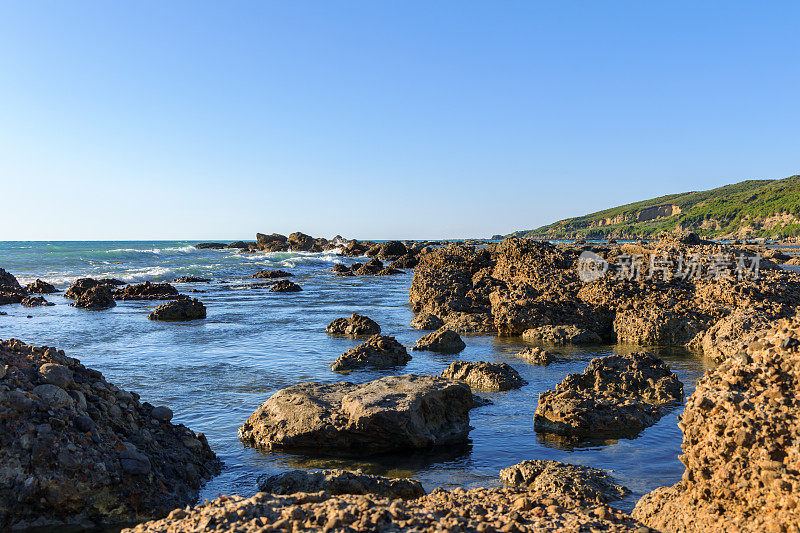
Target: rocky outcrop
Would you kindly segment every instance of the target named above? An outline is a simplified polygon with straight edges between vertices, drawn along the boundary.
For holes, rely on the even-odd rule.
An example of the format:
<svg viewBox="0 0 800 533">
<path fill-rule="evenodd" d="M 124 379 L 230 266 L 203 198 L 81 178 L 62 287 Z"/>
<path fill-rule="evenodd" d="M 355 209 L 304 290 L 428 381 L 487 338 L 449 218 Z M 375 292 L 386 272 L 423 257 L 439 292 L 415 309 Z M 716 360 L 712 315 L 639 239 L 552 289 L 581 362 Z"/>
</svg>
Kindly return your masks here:
<svg viewBox="0 0 800 533">
<path fill-rule="evenodd" d="M 21 302 L 22 305 L 26 307 L 49 306 L 54 306 L 55 304 L 47 301 L 44 297 L 40 296 L 32 297 L 34 296 L 29 296 L 24 298 Z"/>
<path fill-rule="evenodd" d="M 328 333 L 354 336 L 367 335 L 373 335 L 380 334 L 381 330 L 380 326 L 373 320 L 365 316 L 354 313 L 349 318 L 337 318 L 328 325 L 326 329 Z"/>
<path fill-rule="evenodd" d="M 352 494 L 367 494 L 394 499 L 413 499 L 423 497 L 426 493 L 420 481 L 401 478 L 395 479 L 374 475 L 337 469 L 312 471 L 300 470 L 294 470 L 274 475 L 261 477 L 258 481 L 258 487 L 260 491 L 273 494 L 292 494 L 300 492 L 309 493 L 324 491 L 331 495 Z"/>
<path fill-rule="evenodd" d="M 40 279 L 36 279 L 36 281 L 27 285 L 25 290 L 30 294 L 48 294 L 58 292 L 56 288 L 52 285 Z"/>
<path fill-rule="evenodd" d="M 252 278 L 265 279 L 275 279 L 280 278 L 293 277 L 293 274 L 282 270 L 261 270 L 253 275 Z"/>
<path fill-rule="evenodd" d="M 397 258 L 391 263 L 391 267 L 398 269 L 411 269 L 415 268 L 419 264 L 419 260 L 416 254 L 411 253 L 407 253 Z"/>
<path fill-rule="evenodd" d="M 380 260 L 376 258 L 372 258 L 363 264 L 354 264 L 351 270 L 355 275 L 376 275 L 384 269 L 384 265 Z M 358 265 L 358 268 L 355 267 Z"/>
<path fill-rule="evenodd" d="M 554 326 L 550 325 L 529 329 L 523 332 L 522 337 L 530 341 L 553 345 L 578 344 L 597 344 L 601 342 L 600 336 L 593 331 L 569 325 L 564 325 Z"/>
<path fill-rule="evenodd" d="M 365 342 L 347 351 L 331 364 L 330 368 L 335 371 L 345 371 L 364 368 L 378 368 L 382 369 L 405 365 L 411 358 L 404 346 L 398 342 L 394 337 L 382 335 L 374 335 Z"/>
<path fill-rule="evenodd" d="M 612 477 L 602 470 L 550 460 L 527 460 L 500 471 L 500 479 L 506 485 L 515 487 L 526 488 L 533 491 L 551 494 L 567 495 L 579 499 L 606 503 L 621 499 L 630 493 L 629 489 L 616 483 Z"/>
<path fill-rule="evenodd" d="M 116 302 L 108 285 L 102 284 L 95 284 L 80 293 L 75 302 L 71 303 L 72 306 L 85 309 L 96 310 L 108 309 L 115 306 Z"/>
<path fill-rule="evenodd" d="M 297 292 L 302 291 L 302 288 L 298 285 L 286 279 L 282 279 L 272 285 L 269 292 L 277 292 L 281 293 L 292 292 Z"/>
<path fill-rule="evenodd" d="M 717 363 L 721 362 L 742 352 L 746 346 L 755 340 L 756 333 L 769 325 L 769 321 L 766 316 L 757 309 L 748 308 L 734 310 L 730 315 L 723 318 L 711 327 L 698 335 L 689 343 L 692 347 L 701 349 L 706 357 Z"/>
<path fill-rule="evenodd" d="M 555 360 L 555 355 L 547 351 L 540 347 L 528 347 L 517 353 L 516 356 L 521 358 L 530 363 L 535 365 L 546 366 L 550 364 Z"/>
<path fill-rule="evenodd" d="M 552 531 L 611 531 L 621 533 L 648 533 L 648 529 L 627 515 L 604 504 L 588 503 L 573 498 L 509 488 L 480 489 L 469 490 L 457 489 L 451 492 L 438 489 L 426 496 L 411 501 L 393 500 L 371 495 L 332 495 L 326 492 L 277 495 L 262 492 L 246 499 L 239 496 L 222 496 L 201 506 L 186 510 L 177 508 L 166 518 L 127 529 L 123 533 L 184 533 L 204 531 L 251 533 L 276 530 L 293 531 L 329 531 L 339 533 L 358 531 L 393 532 L 404 531 L 462 531 L 469 532 L 514 531 L 520 533 Z"/>
<path fill-rule="evenodd" d="M 239 430 L 239 438 L 246 445 L 265 450 L 281 449 L 305 451 L 313 454 L 338 453 L 363 455 L 466 442 L 469 431 L 469 411 L 472 407 L 472 394 L 469 385 L 432 376 L 405 375 L 386 377 L 360 385 L 344 382 L 323 384 L 317 383 L 302 383 L 279 391 L 257 409 Z"/>
<path fill-rule="evenodd" d="M 173 283 L 207 283 L 211 282 L 211 279 L 207 278 L 200 277 L 194 276 L 182 276 L 173 280 Z"/>
<path fill-rule="evenodd" d="M 87 368 L 55 348 L 29 346 L 16 340 L 0 342 L 0 419 L 0 530 L 38 526 L 61 528 L 71 525 L 89 529 L 102 524 L 128 523 L 166 515 L 170 510 L 194 502 L 202 482 L 220 471 L 220 464 L 202 434 L 196 434 L 187 428 L 156 417 L 158 408 L 140 400 L 137 394 L 125 391 L 106 381 L 100 372 Z"/>
<path fill-rule="evenodd" d="M 197 299 L 182 298 L 160 305 L 148 315 L 148 319 L 160 321 L 183 321 L 206 318 L 206 308 L 204 304 Z"/>
<path fill-rule="evenodd" d="M 444 327 L 442 327 L 418 340 L 412 350 L 431 351 L 449 354 L 458 353 L 464 349 L 466 345 L 458 334 Z"/>
<path fill-rule="evenodd" d="M 428 330 L 436 330 L 443 326 L 444 322 L 438 317 L 429 313 L 423 313 L 416 314 L 410 325 L 415 329 Z"/>
<path fill-rule="evenodd" d="M 101 284 L 98 280 L 90 278 L 80 278 L 73 282 L 65 292 L 63 297 L 70 299 L 77 299 L 86 291 L 91 288 Z"/>
<path fill-rule="evenodd" d="M 113 290 L 112 294 L 116 300 L 162 300 L 175 299 L 179 297 L 179 292 L 171 285 L 167 283 L 152 283 L 147 281 L 139 284 L 127 285 L 120 289 Z"/>
<path fill-rule="evenodd" d="M 27 292 L 21 286 L 15 277 L 0 267 L 0 305 L 19 303 L 27 296 Z"/>
<path fill-rule="evenodd" d="M 512 367 L 505 363 L 453 361 L 442 373 L 441 377 L 465 382 L 475 389 L 498 391 L 502 391 L 520 388 L 528 383 Z"/>
<path fill-rule="evenodd" d="M 553 433 L 580 438 L 609 438 L 633 436 L 654 423 L 683 398 L 683 387 L 677 377 L 662 360 L 647 352 L 639 352 L 595 358 L 582 374 L 570 374 L 553 390 L 540 394 L 539 401 L 534 417 L 534 427 L 537 431 Z"/>
<path fill-rule="evenodd" d="M 800 488 L 800 424 L 797 415 L 800 409 L 800 351 L 800 320 L 794 319 L 773 322 L 768 329 L 762 331 L 741 351 L 704 375 L 698 382 L 696 390 L 688 400 L 679 424 L 683 434 L 683 454 L 680 459 L 686 467 L 681 481 L 676 485 L 657 489 L 640 499 L 633 514 L 650 526 L 668 533 L 702 531 L 797 531 L 799 522 L 798 511 Z"/>
<path fill-rule="evenodd" d="M 224 249 L 228 246 L 224 243 L 214 242 L 207 242 L 203 243 L 199 243 L 193 246 L 197 249 Z"/>
</svg>

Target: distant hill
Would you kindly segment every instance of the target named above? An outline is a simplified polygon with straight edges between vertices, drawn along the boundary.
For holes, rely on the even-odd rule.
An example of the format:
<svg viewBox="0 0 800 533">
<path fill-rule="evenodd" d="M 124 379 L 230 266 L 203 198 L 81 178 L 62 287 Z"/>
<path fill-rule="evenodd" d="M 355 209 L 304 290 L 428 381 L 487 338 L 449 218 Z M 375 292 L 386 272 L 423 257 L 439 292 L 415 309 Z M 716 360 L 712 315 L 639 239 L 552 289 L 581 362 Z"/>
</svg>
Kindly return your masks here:
<svg viewBox="0 0 800 533">
<path fill-rule="evenodd" d="M 562 220 L 536 229 L 515 232 L 511 235 L 533 238 L 637 238 L 655 235 L 664 231 L 692 231 L 706 237 L 728 238 L 791 237 L 800 235 L 800 174 L 778 180 L 750 180 L 705 191 L 695 191 L 670 195 L 620 206 L 584 216 Z"/>
</svg>

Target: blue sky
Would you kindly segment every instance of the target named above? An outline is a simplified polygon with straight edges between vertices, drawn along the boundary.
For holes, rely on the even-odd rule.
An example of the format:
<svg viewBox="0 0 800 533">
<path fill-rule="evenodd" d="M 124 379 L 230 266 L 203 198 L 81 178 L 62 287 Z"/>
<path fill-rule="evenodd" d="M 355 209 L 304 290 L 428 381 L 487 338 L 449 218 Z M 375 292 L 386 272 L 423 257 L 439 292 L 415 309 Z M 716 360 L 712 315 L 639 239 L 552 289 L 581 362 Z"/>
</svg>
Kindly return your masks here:
<svg viewBox="0 0 800 533">
<path fill-rule="evenodd" d="M 709 188 L 750 178 L 779 178 L 800 172 L 800 47 L 797 43 L 800 6 L 797 2 L 472 2 L 371 1 L 357 2 L 4 2 L 0 4 L 0 184 L 4 198 L 0 240 L 56 239 L 253 238 L 256 231 L 370 238 L 424 238 L 485 236 L 539 226 L 555 220 L 668 193 Z"/>
</svg>

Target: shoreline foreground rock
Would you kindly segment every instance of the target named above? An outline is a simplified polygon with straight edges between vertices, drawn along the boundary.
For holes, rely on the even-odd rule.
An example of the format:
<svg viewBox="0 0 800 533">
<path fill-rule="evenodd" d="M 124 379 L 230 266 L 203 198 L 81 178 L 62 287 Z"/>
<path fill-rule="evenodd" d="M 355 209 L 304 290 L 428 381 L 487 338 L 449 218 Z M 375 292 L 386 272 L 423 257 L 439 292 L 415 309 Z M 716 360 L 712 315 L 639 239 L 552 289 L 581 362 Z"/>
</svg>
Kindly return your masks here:
<svg viewBox="0 0 800 533">
<path fill-rule="evenodd" d="M 88 528 L 112 524 L 122 524 L 165 516 L 172 509 L 194 503 L 202 483 L 220 471 L 220 463 L 202 434 L 196 434 L 184 426 L 170 424 L 171 410 L 141 402 L 138 395 L 121 389 L 106 381 L 100 372 L 85 367 L 56 348 L 30 346 L 15 339 L 0 341 L 0 514 L 0 531 L 14 528 L 74 526 Z"/>
<path fill-rule="evenodd" d="M 344 371 L 367 368 L 385 369 L 404 365 L 412 359 L 404 346 L 397 341 L 394 337 L 376 334 L 371 337 L 365 342 L 347 351 L 338 357 L 329 367 L 334 371 Z"/>
<path fill-rule="evenodd" d="M 605 471 L 589 467 L 570 464 L 552 460 L 527 460 L 500 471 L 500 479 L 506 486 L 523 487 L 530 490 L 556 494 L 569 495 L 578 499 L 596 501 L 605 503 L 621 499 L 631 492 L 626 487 L 619 485 Z"/>
<path fill-rule="evenodd" d="M 395 499 L 413 499 L 423 497 L 426 493 L 421 483 L 417 480 L 401 478 L 396 479 L 338 469 L 312 471 L 300 470 L 293 470 L 269 476 L 261 476 L 258 481 L 259 491 L 274 494 L 292 494 L 300 492 L 310 493 L 324 491 L 332 495 L 349 494 L 368 494 Z"/>
</svg>

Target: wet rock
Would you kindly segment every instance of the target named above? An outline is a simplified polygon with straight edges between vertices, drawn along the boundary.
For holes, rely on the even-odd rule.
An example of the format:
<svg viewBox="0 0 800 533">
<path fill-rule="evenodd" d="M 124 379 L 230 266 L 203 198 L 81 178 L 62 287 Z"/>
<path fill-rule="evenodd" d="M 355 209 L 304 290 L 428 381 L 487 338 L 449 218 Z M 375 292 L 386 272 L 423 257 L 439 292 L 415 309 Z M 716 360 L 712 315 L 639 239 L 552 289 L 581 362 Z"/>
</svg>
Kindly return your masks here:
<svg viewBox="0 0 800 533">
<path fill-rule="evenodd" d="M 75 307 L 84 309 L 97 310 L 108 309 L 117 305 L 111 291 L 107 285 L 101 284 L 96 284 L 81 292 L 76 301 L 70 304 Z"/>
<path fill-rule="evenodd" d="M 472 407 L 472 394 L 468 385 L 432 376 L 405 375 L 401 376 L 389 376 L 367 383 L 358 385 L 346 382 L 322 384 L 318 383 L 302 383 L 279 391 L 257 409 L 238 431 L 243 444 L 261 449 L 294 449 L 316 454 L 333 453 L 370 454 L 466 442 L 469 431 L 469 411 Z"/>
<path fill-rule="evenodd" d="M 167 407 L 163 406 L 153 407 L 150 416 L 161 422 L 168 422 L 172 419 L 173 415 L 172 410 Z"/>
<path fill-rule="evenodd" d="M 363 264 L 354 264 L 351 270 L 355 275 L 376 275 L 384 269 L 384 265 L 378 258 L 373 258 Z M 356 265 L 359 267 L 355 269 Z"/>
<path fill-rule="evenodd" d="M 595 501 L 605 503 L 621 499 L 630 493 L 629 489 L 616 483 L 612 477 L 602 470 L 550 460 L 527 460 L 500 471 L 500 480 L 506 485 L 552 494 L 558 494 L 572 497 L 583 500 Z"/>
<path fill-rule="evenodd" d="M 162 321 L 183 321 L 206 318 L 206 308 L 204 304 L 197 299 L 182 298 L 174 300 L 159 306 L 148 315 L 148 319 Z"/>
<path fill-rule="evenodd" d="M 202 277 L 190 276 L 182 276 L 173 280 L 173 283 L 207 283 L 211 282 L 211 279 Z"/>
<path fill-rule="evenodd" d="M 24 298 L 20 303 L 26 307 L 49 306 L 54 306 L 55 304 L 47 301 L 44 297 L 38 296 L 36 297 L 30 296 Z"/>
<path fill-rule="evenodd" d="M 436 330 L 442 327 L 445 323 L 440 318 L 432 314 L 423 312 L 416 315 L 411 324 L 412 328 L 424 330 Z"/>
<path fill-rule="evenodd" d="M 6 289 L 17 290 L 21 290 L 22 288 L 17 279 L 12 274 L 1 268 L 0 269 L 0 288 Z"/>
<path fill-rule="evenodd" d="M 374 275 L 379 276 L 387 276 L 392 275 L 403 274 L 404 272 L 395 268 L 391 267 L 386 267 L 381 270 Z"/>
<path fill-rule="evenodd" d="M 493 322 L 493 317 L 488 313 L 475 313 L 453 312 L 447 316 L 444 322 L 444 327 L 450 330 L 458 333 L 475 334 L 484 334 L 497 332 Z"/>
<path fill-rule="evenodd" d="M 450 354 L 457 353 L 464 349 L 466 345 L 458 334 L 450 330 L 443 327 L 419 339 L 416 344 L 412 349 L 416 350 L 431 351 Z"/>
<path fill-rule="evenodd" d="M 569 375 L 553 389 L 539 395 L 539 403 L 534 416 L 534 428 L 539 431 L 584 438 L 602 438 L 637 435 L 642 429 L 653 424 L 671 408 L 683 398 L 683 387 L 677 377 L 662 360 L 647 352 L 640 352 L 595 358 L 583 373 Z"/>
<path fill-rule="evenodd" d="M 398 342 L 394 337 L 382 335 L 374 335 L 365 342 L 347 351 L 329 366 L 333 371 L 343 371 L 364 368 L 389 368 L 405 365 L 411 358 L 404 346 Z"/>
<path fill-rule="evenodd" d="M 598 344 L 602 341 L 597 333 L 575 326 L 565 325 L 555 326 L 549 325 L 526 330 L 522 335 L 526 340 L 544 343 L 554 345 L 577 344 Z"/>
<path fill-rule="evenodd" d="M 324 491 L 329 494 L 335 495 L 348 494 L 370 494 L 395 499 L 414 499 L 426 495 L 425 491 L 420 482 L 412 479 L 395 479 L 362 473 L 336 469 L 311 471 L 301 470 L 294 470 L 274 475 L 260 477 L 258 481 L 258 487 L 260 491 L 275 494 L 292 494 L 300 492 L 309 493 Z"/>
<path fill-rule="evenodd" d="M 517 353 L 516 356 L 521 358 L 532 364 L 543 366 L 547 366 L 553 362 L 555 358 L 553 354 L 540 347 L 528 347 Z"/>
<path fill-rule="evenodd" d="M 23 289 L 14 276 L 0 267 L 0 305 L 3 305 L 15 303 L 21 303 L 28 293 Z"/>
<path fill-rule="evenodd" d="M 350 268 L 344 264 L 338 263 L 331 268 L 331 271 L 335 273 L 346 273 L 350 274 Z"/>
<path fill-rule="evenodd" d="M 154 300 L 175 299 L 180 296 L 178 291 L 171 285 L 167 283 L 152 283 L 148 281 L 143 283 L 126 286 L 120 289 L 116 289 L 112 291 L 113 297 L 117 300 Z"/>
<path fill-rule="evenodd" d="M 105 380 L 100 372 L 87 368 L 55 348 L 28 346 L 16 340 L 0 341 L 0 368 L 6 369 L 0 388 L 0 531 L 51 526 L 55 531 L 129 523 L 164 516 L 173 508 L 185 506 L 195 500 L 202 482 L 220 471 L 220 464 L 202 435 L 196 435 L 184 426 L 152 422 L 147 404 L 139 404 L 138 395 L 119 389 Z M 190 449 L 182 442 L 189 436 L 201 445 Z M 151 436 L 147 441 L 138 438 L 144 430 Z M 194 470 L 195 477 L 185 475 L 189 468 Z"/>
<path fill-rule="evenodd" d="M 263 279 L 273 279 L 289 277 L 293 277 L 293 274 L 282 270 L 261 270 L 253 275 L 252 278 Z"/>
<path fill-rule="evenodd" d="M 298 285 L 286 279 L 282 279 L 272 285 L 269 292 L 279 292 L 283 293 L 288 292 L 295 292 L 302 291 L 302 288 Z"/>
<path fill-rule="evenodd" d="M 27 285 L 25 290 L 30 294 L 48 294 L 57 292 L 54 286 L 40 279 L 36 279 L 36 281 Z"/>
<path fill-rule="evenodd" d="M 379 334 L 381 330 L 380 326 L 374 321 L 368 317 L 354 313 L 349 318 L 340 318 L 336 319 L 329 324 L 325 330 L 329 333 L 334 334 L 351 335 L 355 336 L 362 335 L 372 335 Z"/>
<path fill-rule="evenodd" d="M 520 388 L 528 383 L 512 367 L 505 363 L 453 361 L 442 373 L 441 377 L 465 382 L 475 389 L 501 391 Z"/>
<path fill-rule="evenodd" d="M 228 246 L 224 243 L 214 242 L 208 242 L 204 243 L 199 243 L 193 246 L 197 249 L 224 249 Z"/>
<path fill-rule="evenodd" d="M 411 269 L 415 268 L 419 264 L 419 260 L 415 254 L 410 253 L 406 253 L 393 261 L 390 266 L 397 269 Z"/>
<path fill-rule="evenodd" d="M 89 289 L 94 287 L 100 284 L 99 281 L 91 278 L 79 278 L 64 292 L 64 297 L 70 299 L 77 299 Z"/>
</svg>

